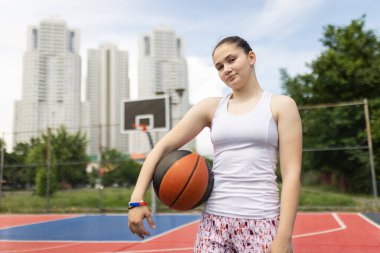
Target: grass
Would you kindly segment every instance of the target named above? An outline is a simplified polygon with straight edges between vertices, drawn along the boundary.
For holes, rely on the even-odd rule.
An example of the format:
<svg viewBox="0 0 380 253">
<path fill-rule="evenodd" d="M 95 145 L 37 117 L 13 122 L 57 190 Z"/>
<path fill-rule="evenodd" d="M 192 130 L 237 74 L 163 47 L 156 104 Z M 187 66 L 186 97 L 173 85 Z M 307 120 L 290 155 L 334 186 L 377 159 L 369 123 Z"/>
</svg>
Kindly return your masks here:
<svg viewBox="0 0 380 253">
<path fill-rule="evenodd" d="M 301 192 L 299 208 L 300 210 L 311 211 L 376 211 L 380 211 L 380 204 L 374 205 L 374 201 L 373 197 L 369 195 L 365 195 L 349 194 L 340 192 L 330 187 L 326 186 L 303 186 Z"/>
<path fill-rule="evenodd" d="M 49 205 L 49 212 L 56 213 L 85 213 L 108 212 L 121 212 L 125 213 L 128 211 L 127 206 L 132 192 L 132 188 L 107 188 L 100 190 L 87 188 L 85 189 L 80 189 L 60 191 L 56 193 L 50 198 Z M 301 192 L 299 209 L 302 211 L 380 211 L 380 206 L 374 207 L 372 196 L 361 196 L 341 193 L 327 187 L 315 186 L 303 186 Z M 42 213 L 46 212 L 46 199 L 35 195 L 31 192 L 23 191 L 17 191 L 13 192 L 6 192 L 1 200 L 0 213 Z M 177 212 L 166 207 L 158 199 L 157 204 L 157 210 L 160 212 Z M 150 192 L 149 190 L 145 199 L 150 203 Z M 202 206 L 191 211 L 199 212 L 203 209 Z"/>
<path fill-rule="evenodd" d="M 123 211 L 127 210 L 128 203 L 132 190 L 128 188 L 108 188 L 101 190 L 86 188 L 87 189 L 82 189 L 59 191 L 52 196 L 49 201 L 49 211 L 54 213 L 93 212 L 105 211 L 109 209 L 116 211 L 119 209 Z M 20 192 L 6 193 L 2 200 L 0 211 L 4 213 L 41 213 L 46 212 L 47 203 L 45 198 L 34 195 L 32 192 L 24 191 L 18 191 Z"/>
<path fill-rule="evenodd" d="M 356 203 L 354 199 L 351 195 L 335 192 L 329 189 L 327 190 L 320 187 L 319 188 L 315 187 L 307 186 L 309 187 L 303 187 L 300 197 L 300 204 L 299 202 L 300 209 L 312 210 L 322 208 L 331 208 L 335 209 L 344 208 L 351 208 L 356 206 Z"/>
</svg>

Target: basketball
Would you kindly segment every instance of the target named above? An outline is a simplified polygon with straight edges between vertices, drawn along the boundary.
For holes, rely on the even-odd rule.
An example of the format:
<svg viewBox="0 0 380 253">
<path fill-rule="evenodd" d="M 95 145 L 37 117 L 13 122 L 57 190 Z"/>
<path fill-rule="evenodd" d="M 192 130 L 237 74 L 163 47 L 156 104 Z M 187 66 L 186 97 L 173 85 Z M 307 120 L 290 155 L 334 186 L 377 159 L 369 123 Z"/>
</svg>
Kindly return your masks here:
<svg viewBox="0 0 380 253">
<path fill-rule="evenodd" d="M 158 163 L 155 169 L 153 177 L 153 184 L 156 195 L 165 205 L 172 209 L 183 211 L 195 208 L 207 200 L 211 193 L 214 181 L 212 172 L 204 157 L 186 150 L 176 150 L 163 157 Z"/>
</svg>

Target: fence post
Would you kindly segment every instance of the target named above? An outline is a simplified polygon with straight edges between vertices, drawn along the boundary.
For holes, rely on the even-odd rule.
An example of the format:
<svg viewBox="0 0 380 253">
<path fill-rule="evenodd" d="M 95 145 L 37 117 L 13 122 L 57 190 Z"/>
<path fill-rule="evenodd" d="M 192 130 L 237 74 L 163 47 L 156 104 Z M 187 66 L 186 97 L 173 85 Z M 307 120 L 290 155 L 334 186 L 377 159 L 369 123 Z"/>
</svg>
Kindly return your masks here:
<svg viewBox="0 0 380 253">
<path fill-rule="evenodd" d="M 4 137 L 4 133 L 3 131 L 1 141 L 2 141 L 1 145 L 0 158 L 0 211 L 2 207 L 2 200 L 3 194 L 2 189 L 3 183 L 3 179 L 4 161 L 4 156 L 5 144 Z"/>
<path fill-rule="evenodd" d="M 52 128 L 48 127 L 47 134 L 47 164 L 46 183 L 46 212 L 49 213 L 50 205 L 50 186 L 51 168 L 51 129 Z"/>
<path fill-rule="evenodd" d="M 364 99 L 364 108 L 366 125 L 367 135 L 368 144 L 369 156 L 371 173 L 373 189 L 374 201 L 374 206 L 378 205 L 377 204 L 377 199 L 378 195 L 377 190 L 377 186 L 375 170 L 373 152 L 372 139 L 371 130 L 369 113 L 368 104 L 368 100 L 366 99 Z"/>
</svg>

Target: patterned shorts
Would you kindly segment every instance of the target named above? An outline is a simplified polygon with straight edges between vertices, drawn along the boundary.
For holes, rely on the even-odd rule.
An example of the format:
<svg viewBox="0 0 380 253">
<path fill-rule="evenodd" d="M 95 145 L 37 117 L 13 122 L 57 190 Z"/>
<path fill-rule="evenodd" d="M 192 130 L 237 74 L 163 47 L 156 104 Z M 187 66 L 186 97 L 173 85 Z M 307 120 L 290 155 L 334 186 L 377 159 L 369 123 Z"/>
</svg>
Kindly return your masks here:
<svg viewBox="0 0 380 253">
<path fill-rule="evenodd" d="M 272 241 L 273 241 L 278 229 L 279 223 L 279 216 L 271 218 L 259 219 L 249 219 L 233 218 L 203 213 L 197 234 L 193 253 L 194 252 L 199 253 L 213 252 L 221 253 L 219 252 L 230 253 L 239 252 L 262 253 L 267 252 Z"/>
</svg>

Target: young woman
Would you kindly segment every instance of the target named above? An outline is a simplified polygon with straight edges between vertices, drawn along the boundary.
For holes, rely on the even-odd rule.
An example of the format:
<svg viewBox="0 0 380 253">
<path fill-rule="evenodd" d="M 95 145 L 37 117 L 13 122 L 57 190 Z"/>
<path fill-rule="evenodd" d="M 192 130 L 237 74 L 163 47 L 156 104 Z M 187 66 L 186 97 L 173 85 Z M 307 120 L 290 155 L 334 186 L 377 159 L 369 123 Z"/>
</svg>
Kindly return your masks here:
<svg viewBox="0 0 380 253">
<path fill-rule="evenodd" d="M 257 58 L 248 43 L 240 37 L 234 36 L 221 40 L 216 46 L 213 53 L 213 61 L 221 79 L 233 92 L 221 98 L 207 98 L 194 105 L 178 124 L 156 144 L 144 163 L 131 198 L 131 202 L 142 201 L 152 178 L 155 166 L 162 156 L 179 148 L 192 139 L 206 127 L 210 127 L 214 153 L 213 171 L 214 175 L 214 187 L 210 197 L 205 204 L 193 252 L 255 252 L 292 253 L 291 240 L 299 199 L 302 140 L 301 122 L 295 101 L 286 96 L 272 94 L 261 87 L 257 80 L 254 67 Z M 150 226 L 155 227 L 149 209 L 145 206 L 139 206 L 129 211 L 129 228 L 142 239 L 151 234 L 143 227 L 143 218 L 147 219 Z M 282 192 L 280 201 L 275 172 L 278 154 L 279 155 L 282 183 Z"/>
</svg>

